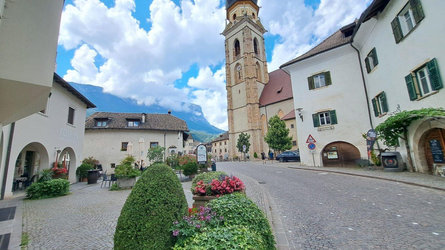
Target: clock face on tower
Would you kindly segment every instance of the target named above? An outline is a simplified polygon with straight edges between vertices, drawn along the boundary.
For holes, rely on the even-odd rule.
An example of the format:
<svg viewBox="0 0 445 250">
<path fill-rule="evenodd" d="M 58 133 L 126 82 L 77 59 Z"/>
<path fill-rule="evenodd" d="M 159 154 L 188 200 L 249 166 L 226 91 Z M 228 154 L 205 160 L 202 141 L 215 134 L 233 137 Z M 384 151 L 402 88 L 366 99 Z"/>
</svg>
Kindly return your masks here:
<svg viewBox="0 0 445 250">
<path fill-rule="evenodd" d="M 236 71 L 241 71 L 241 66 L 239 64 L 236 69 L 238 70 Z"/>
</svg>

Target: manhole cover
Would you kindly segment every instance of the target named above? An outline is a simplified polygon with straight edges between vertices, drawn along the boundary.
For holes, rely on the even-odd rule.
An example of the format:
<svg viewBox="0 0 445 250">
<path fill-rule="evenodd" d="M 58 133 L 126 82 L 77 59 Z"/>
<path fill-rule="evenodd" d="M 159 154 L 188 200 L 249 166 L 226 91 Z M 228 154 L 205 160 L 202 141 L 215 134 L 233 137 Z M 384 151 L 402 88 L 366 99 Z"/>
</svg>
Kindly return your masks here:
<svg viewBox="0 0 445 250">
<path fill-rule="evenodd" d="M 262 184 L 266 184 L 266 182 L 264 181 L 260 181 L 257 183 Z"/>
</svg>

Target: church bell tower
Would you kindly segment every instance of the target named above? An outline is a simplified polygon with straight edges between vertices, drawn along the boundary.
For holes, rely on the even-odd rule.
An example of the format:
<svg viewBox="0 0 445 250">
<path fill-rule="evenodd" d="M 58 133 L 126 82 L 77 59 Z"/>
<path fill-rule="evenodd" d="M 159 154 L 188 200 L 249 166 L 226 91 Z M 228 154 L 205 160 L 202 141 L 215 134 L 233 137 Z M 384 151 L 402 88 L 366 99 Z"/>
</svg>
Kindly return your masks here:
<svg viewBox="0 0 445 250">
<path fill-rule="evenodd" d="M 259 99 L 265 85 L 269 80 L 263 35 L 266 31 L 258 18 L 259 8 L 257 4 L 257 0 L 226 0 L 226 27 L 222 34 L 225 36 L 226 79 L 228 119 L 229 131 L 229 152 L 231 159 L 235 156 L 241 156 L 236 146 L 240 133 L 246 133 L 250 135 L 250 147 L 248 153 L 252 159 L 255 152 L 259 155 L 264 150 L 261 129 L 261 123 L 259 103 Z"/>
</svg>

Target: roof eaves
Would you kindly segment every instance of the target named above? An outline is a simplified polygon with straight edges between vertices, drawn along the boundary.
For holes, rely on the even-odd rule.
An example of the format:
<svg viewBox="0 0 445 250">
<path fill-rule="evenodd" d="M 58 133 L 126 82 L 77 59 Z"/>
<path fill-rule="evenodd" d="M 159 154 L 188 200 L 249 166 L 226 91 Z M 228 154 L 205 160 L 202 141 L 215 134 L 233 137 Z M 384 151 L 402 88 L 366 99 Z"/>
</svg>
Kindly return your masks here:
<svg viewBox="0 0 445 250">
<path fill-rule="evenodd" d="M 87 105 L 87 108 L 96 108 L 96 105 L 94 104 L 90 101 L 73 87 L 68 83 L 61 77 L 56 73 L 54 73 L 54 82 L 56 82 L 61 86 L 70 92 L 79 99 Z"/>
</svg>

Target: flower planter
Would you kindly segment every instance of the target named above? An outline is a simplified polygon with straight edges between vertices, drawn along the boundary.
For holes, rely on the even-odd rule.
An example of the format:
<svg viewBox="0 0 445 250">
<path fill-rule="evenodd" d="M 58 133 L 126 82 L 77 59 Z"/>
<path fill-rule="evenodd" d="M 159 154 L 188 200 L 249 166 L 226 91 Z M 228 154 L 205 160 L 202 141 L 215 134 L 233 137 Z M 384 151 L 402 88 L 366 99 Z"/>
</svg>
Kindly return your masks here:
<svg viewBox="0 0 445 250">
<path fill-rule="evenodd" d="M 218 198 L 215 196 L 202 196 L 194 195 L 193 198 L 194 202 L 193 203 L 193 208 L 198 208 L 205 205 L 212 200 Z"/>
<path fill-rule="evenodd" d="M 117 181 L 118 186 L 123 189 L 130 189 L 135 185 L 136 181 L 136 177 L 132 177 L 134 178 L 118 178 Z"/>
</svg>

